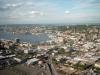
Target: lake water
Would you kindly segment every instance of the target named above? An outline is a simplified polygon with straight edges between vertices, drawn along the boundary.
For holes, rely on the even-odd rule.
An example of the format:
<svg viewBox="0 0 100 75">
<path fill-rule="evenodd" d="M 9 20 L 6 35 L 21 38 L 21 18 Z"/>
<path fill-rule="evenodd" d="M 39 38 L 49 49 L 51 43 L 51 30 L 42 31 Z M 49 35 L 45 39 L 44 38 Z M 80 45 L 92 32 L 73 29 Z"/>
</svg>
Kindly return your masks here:
<svg viewBox="0 0 100 75">
<path fill-rule="evenodd" d="M 21 42 L 28 42 L 34 44 L 38 44 L 42 42 L 45 42 L 50 39 L 49 38 L 46 34 L 33 35 L 29 34 L 14 34 L 7 32 L 0 32 L 0 39 L 4 39 L 13 40 L 16 38 L 20 39 Z"/>
</svg>

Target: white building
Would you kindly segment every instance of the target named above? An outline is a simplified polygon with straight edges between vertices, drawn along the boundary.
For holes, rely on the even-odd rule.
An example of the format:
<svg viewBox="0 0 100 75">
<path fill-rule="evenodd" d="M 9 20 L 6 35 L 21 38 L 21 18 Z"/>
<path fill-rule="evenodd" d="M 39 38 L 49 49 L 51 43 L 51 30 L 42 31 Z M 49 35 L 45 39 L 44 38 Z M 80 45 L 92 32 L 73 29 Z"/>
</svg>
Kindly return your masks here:
<svg viewBox="0 0 100 75">
<path fill-rule="evenodd" d="M 28 65 L 32 64 L 40 60 L 36 58 L 34 58 L 29 60 L 25 63 Z"/>
</svg>

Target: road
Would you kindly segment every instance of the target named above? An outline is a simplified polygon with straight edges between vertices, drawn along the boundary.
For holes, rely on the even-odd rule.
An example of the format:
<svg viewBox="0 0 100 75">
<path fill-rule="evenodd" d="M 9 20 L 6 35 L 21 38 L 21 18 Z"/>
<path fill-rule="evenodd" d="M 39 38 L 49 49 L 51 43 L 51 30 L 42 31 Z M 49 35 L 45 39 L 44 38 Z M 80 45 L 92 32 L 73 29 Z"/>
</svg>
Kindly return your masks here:
<svg viewBox="0 0 100 75">
<path fill-rule="evenodd" d="M 56 71 L 52 62 L 52 57 L 50 55 L 48 59 L 46 62 L 47 69 L 49 73 L 49 75 L 58 75 Z"/>
<path fill-rule="evenodd" d="M 50 55 L 46 61 L 46 63 L 42 66 L 45 66 L 45 69 L 44 67 L 40 67 L 38 64 L 33 66 L 32 65 L 28 66 L 24 64 L 20 64 L 10 68 L 10 67 L 6 69 L 2 70 L 0 70 L 0 75 L 7 75 L 5 74 L 10 75 L 58 75 L 53 65 L 51 56 Z"/>
</svg>

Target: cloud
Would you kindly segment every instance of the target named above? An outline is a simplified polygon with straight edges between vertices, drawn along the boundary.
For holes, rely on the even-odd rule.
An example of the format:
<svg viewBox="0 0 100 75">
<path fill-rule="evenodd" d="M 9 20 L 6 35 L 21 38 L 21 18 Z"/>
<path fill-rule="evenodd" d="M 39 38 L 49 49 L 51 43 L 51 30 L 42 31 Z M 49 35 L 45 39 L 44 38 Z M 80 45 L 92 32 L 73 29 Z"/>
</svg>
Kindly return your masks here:
<svg viewBox="0 0 100 75">
<path fill-rule="evenodd" d="M 25 19 L 29 21 L 29 23 L 31 19 L 33 23 L 33 19 L 34 20 L 40 21 L 40 19 L 44 21 L 44 23 L 46 19 L 46 21 L 50 21 L 50 20 L 54 22 L 68 22 L 66 21 L 71 22 L 73 19 L 74 23 L 75 21 L 77 22 L 81 20 L 82 21 L 84 20 L 85 22 L 88 18 L 89 20 L 91 19 L 93 20 L 94 18 L 99 19 L 100 19 L 100 18 L 99 14 L 97 16 L 97 12 L 98 13 L 100 13 L 100 10 L 97 8 L 100 8 L 100 2 L 94 2 L 98 0 L 55 0 L 56 1 L 48 0 L 1 0 L 3 3 L 0 2 L 0 18 L 1 20 L 1 16 L 7 18 L 5 17 L 9 17 L 8 21 L 9 19 L 13 20 L 14 19 L 21 20 Z M 68 3 L 66 2 L 68 1 Z"/>
<path fill-rule="evenodd" d="M 37 17 L 44 16 L 44 13 L 39 11 L 29 11 L 25 13 L 23 12 L 21 12 L 16 14 L 16 13 L 12 15 L 12 14 L 8 17 L 11 19 L 17 19 L 28 18 L 32 18 Z"/>
<path fill-rule="evenodd" d="M 70 14 L 70 11 L 66 10 L 65 12 L 66 14 Z"/>
<path fill-rule="evenodd" d="M 18 3 L 14 4 L 15 3 L 11 4 L 7 4 L 4 6 L 9 7 L 16 7 L 22 5 L 22 3 Z"/>
<path fill-rule="evenodd" d="M 75 2 L 73 8 L 70 10 L 76 9 L 74 10 L 79 9 L 81 9 L 86 8 L 84 9 L 95 8 L 100 8 L 100 2 L 97 2 L 97 0 L 78 0 L 76 1 Z"/>
<path fill-rule="evenodd" d="M 14 9 L 19 7 L 22 6 L 22 3 L 13 3 L 11 4 L 7 4 L 0 6 L 0 11 L 4 11 Z"/>
<path fill-rule="evenodd" d="M 86 13 L 73 13 L 75 14 L 66 15 L 63 17 L 59 17 L 59 19 L 65 22 L 76 23 L 74 22 L 79 23 L 91 23 L 95 22 L 95 23 L 100 21 L 100 14 Z"/>
<path fill-rule="evenodd" d="M 35 11 L 30 11 L 29 14 L 34 15 L 38 15 L 43 16 L 45 14 L 43 12 Z"/>
</svg>

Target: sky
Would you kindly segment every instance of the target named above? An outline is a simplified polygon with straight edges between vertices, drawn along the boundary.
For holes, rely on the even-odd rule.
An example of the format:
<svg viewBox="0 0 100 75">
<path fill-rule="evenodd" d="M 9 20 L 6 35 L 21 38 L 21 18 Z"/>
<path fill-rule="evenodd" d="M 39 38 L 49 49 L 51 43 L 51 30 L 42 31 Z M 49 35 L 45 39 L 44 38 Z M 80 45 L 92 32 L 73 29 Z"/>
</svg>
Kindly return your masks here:
<svg viewBox="0 0 100 75">
<path fill-rule="evenodd" d="M 59 24 L 61 23 L 68 24 L 85 23 L 100 23 L 100 0 L 0 0 L 0 23 L 3 24 L 57 24 L 55 23 Z"/>
</svg>

